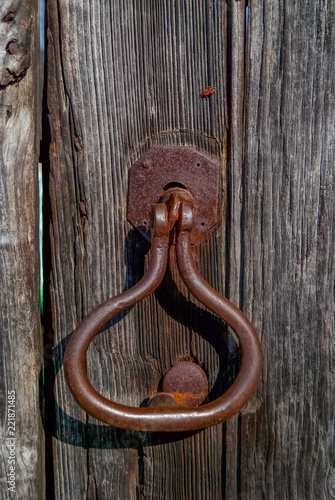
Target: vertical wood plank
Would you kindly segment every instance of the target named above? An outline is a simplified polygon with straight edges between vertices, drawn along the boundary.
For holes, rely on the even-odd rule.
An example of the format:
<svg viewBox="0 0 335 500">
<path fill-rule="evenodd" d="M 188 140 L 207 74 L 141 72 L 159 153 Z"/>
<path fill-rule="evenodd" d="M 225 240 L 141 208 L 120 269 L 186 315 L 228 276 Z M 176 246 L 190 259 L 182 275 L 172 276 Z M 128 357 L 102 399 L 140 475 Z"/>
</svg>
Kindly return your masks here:
<svg viewBox="0 0 335 500">
<path fill-rule="evenodd" d="M 41 421 L 39 389 L 42 357 L 42 341 L 40 324 L 38 198 L 38 165 L 40 109 L 39 100 L 39 39 L 38 2 L 34 0 L 23 2 L 4 0 L 0 6 L 0 255 L 0 419 L 0 495 L 1 499 L 14 498 L 44 499 L 44 473 L 43 430 Z M 9 405 L 8 392 L 13 396 L 15 390 L 14 407 Z M 9 424 L 9 419 L 15 412 L 15 427 Z M 15 472 L 15 480 L 9 477 L 10 472 Z M 8 438 L 16 439 L 10 442 Z"/>
<path fill-rule="evenodd" d="M 243 243 L 243 309 L 252 320 L 260 334 L 265 355 L 263 381 L 251 405 L 242 411 L 240 423 L 240 455 L 235 471 L 239 478 L 239 499 L 334 499 L 334 237 L 335 92 L 335 37 L 334 33 L 335 5 L 332 1 L 317 0 L 304 2 L 251 2 L 247 35 L 247 88 L 245 121 Z"/>
<path fill-rule="evenodd" d="M 192 146 L 222 163 L 222 210 L 218 227 L 195 254 L 205 278 L 223 294 L 224 290 L 225 234 L 225 103 L 226 83 L 225 3 L 216 0 L 124 2 L 49 0 L 48 5 L 48 108 L 51 134 L 50 155 L 50 186 L 51 214 L 50 237 L 52 260 L 50 283 L 54 342 L 54 358 L 47 371 L 56 400 L 48 402 L 50 420 L 55 420 L 55 426 L 49 429 L 53 436 L 54 476 L 56 498 L 73 500 L 87 498 L 221 498 L 222 425 L 189 437 L 179 436 L 162 445 L 168 438 L 129 432 L 105 426 L 87 416 L 75 403 L 66 386 L 61 365 L 67 341 L 82 317 L 96 305 L 136 283 L 143 274 L 148 259 L 146 246 L 126 221 L 127 172 L 132 163 L 153 144 L 175 144 Z M 188 294 L 179 281 L 172 252 L 169 272 L 160 290 L 152 297 L 109 325 L 90 348 L 87 363 L 92 383 L 106 397 L 135 406 L 155 392 L 164 373 L 176 362 L 183 359 L 195 359 L 202 363 L 208 375 L 213 399 L 223 392 L 227 383 L 225 332 L 213 316 L 188 299 Z M 215 85 L 218 92 L 210 99 L 200 99 L 201 91 L 209 85 Z"/>
<path fill-rule="evenodd" d="M 228 98 L 228 133 L 227 192 L 227 233 L 228 249 L 226 265 L 227 273 L 227 286 L 226 293 L 230 300 L 239 307 L 242 307 L 241 299 L 242 259 L 242 237 L 243 197 L 242 175 L 243 169 L 243 143 L 245 75 L 245 24 L 246 10 L 245 1 L 230 0 L 228 4 L 227 24 L 228 60 L 228 86 L 227 90 Z M 238 498 L 239 490 L 238 462 L 239 458 L 239 414 L 225 423 L 225 467 L 223 472 L 224 498 L 228 500 Z M 231 371 L 231 379 L 235 377 L 240 365 L 240 355 L 237 344 L 233 338 L 229 344 Z"/>
</svg>

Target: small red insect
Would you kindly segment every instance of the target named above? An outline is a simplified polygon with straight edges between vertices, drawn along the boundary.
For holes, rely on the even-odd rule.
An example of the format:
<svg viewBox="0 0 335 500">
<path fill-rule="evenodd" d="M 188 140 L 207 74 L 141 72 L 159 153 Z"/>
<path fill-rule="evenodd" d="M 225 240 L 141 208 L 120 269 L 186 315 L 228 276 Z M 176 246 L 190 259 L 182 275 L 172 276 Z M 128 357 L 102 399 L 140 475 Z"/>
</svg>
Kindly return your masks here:
<svg viewBox="0 0 335 500">
<path fill-rule="evenodd" d="M 211 95 L 215 93 L 215 88 L 211 86 L 202 91 L 201 97 L 206 98 L 206 97 L 210 97 Z"/>
</svg>

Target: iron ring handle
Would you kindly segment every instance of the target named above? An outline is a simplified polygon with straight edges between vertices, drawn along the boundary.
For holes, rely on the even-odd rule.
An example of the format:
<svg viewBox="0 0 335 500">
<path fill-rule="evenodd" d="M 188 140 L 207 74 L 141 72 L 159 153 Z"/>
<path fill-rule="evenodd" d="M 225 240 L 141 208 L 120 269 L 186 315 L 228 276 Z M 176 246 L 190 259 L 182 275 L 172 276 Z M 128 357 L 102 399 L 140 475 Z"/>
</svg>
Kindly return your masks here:
<svg viewBox="0 0 335 500">
<path fill-rule="evenodd" d="M 110 425 L 142 431 L 183 431 L 200 429 L 223 422 L 241 410 L 256 390 L 261 373 L 263 356 L 258 336 L 253 326 L 240 310 L 208 285 L 196 270 L 191 256 L 189 235 L 192 224 L 192 206 L 184 202 L 180 208 L 177 248 L 177 258 L 179 270 L 186 285 L 196 298 L 207 306 L 234 330 L 240 341 L 242 352 L 242 364 L 240 372 L 234 383 L 227 392 L 215 401 L 196 408 L 183 407 L 171 408 L 135 408 L 110 401 L 97 392 L 89 382 L 86 370 L 86 356 L 89 345 L 104 324 L 110 319 L 127 308 L 142 300 L 157 288 L 164 276 L 168 257 L 169 239 L 169 223 L 164 205 L 156 205 L 154 213 L 156 225 L 152 245 L 152 256 L 147 272 L 140 282 L 131 289 L 103 303 L 90 312 L 79 325 L 72 336 L 67 347 L 64 358 L 64 368 L 67 383 L 77 403 L 90 415 Z"/>
</svg>

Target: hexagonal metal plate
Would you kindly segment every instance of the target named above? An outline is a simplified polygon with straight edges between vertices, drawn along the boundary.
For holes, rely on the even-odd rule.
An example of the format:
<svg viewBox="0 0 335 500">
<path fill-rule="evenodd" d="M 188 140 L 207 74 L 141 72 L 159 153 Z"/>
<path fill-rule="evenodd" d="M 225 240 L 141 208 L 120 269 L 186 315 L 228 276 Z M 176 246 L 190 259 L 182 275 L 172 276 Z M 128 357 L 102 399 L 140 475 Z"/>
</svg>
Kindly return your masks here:
<svg viewBox="0 0 335 500">
<path fill-rule="evenodd" d="M 211 160 L 190 147 L 168 146 L 154 146 L 145 153 L 129 170 L 128 202 L 127 215 L 129 222 L 142 233 L 145 238 L 150 239 L 150 214 L 152 205 L 157 203 L 168 188 L 175 186 L 184 187 L 192 194 L 194 201 L 194 226 L 191 233 L 191 242 L 196 243 L 209 231 L 214 227 L 217 221 L 218 203 L 220 184 L 220 165 Z"/>
</svg>

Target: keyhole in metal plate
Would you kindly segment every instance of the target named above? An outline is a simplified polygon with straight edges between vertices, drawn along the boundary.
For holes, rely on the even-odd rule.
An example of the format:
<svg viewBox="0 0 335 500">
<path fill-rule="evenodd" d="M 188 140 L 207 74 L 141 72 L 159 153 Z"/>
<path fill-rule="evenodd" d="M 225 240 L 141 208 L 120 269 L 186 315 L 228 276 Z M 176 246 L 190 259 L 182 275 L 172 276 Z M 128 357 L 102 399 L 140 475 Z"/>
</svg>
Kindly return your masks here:
<svg viewBox="0 0 335 500">
<path fill-rule="evenodd" d="M 164 186 L 163 190 L 166 191 L 169 189 L 174 188 L 179 188 L 187 190 L 186 186 L 183 185 L 183 184 L 176 182 L 170 182 Z"/>
</svg>

